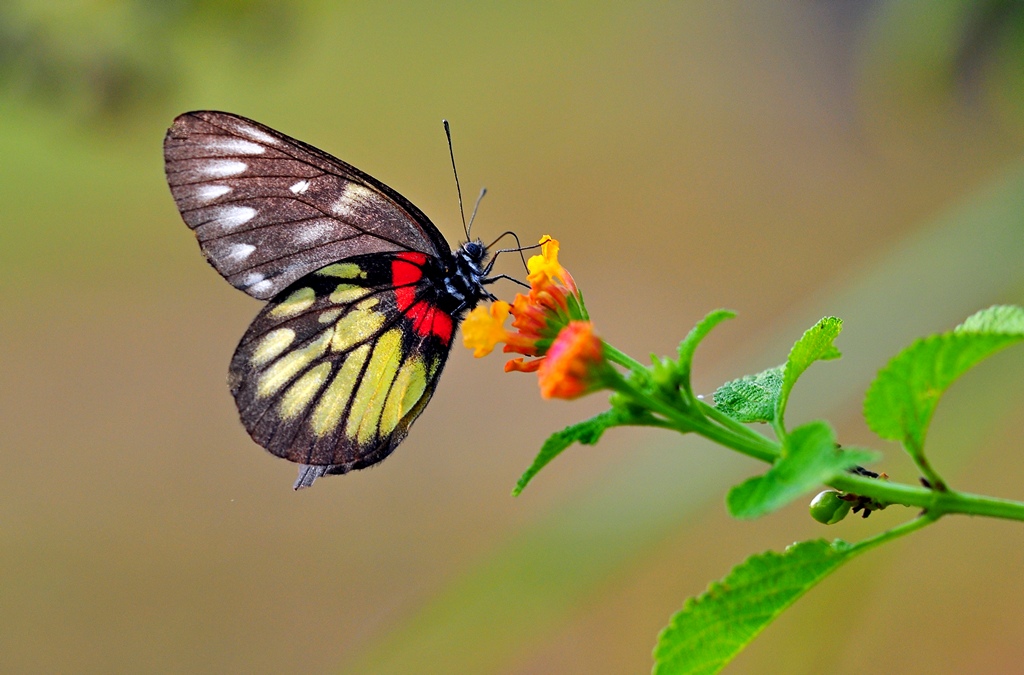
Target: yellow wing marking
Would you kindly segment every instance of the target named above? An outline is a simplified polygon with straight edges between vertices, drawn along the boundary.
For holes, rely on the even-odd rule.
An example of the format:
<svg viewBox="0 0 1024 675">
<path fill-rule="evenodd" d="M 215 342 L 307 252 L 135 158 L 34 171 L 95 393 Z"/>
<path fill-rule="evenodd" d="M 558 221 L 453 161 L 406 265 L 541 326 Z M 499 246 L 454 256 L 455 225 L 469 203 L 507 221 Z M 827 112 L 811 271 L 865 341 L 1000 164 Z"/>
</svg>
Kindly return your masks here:
<svg viewBox="0 0 1024 675">
<path fill-rule="evenodd" d="M 332 365 L 328 362 L 323 362 L 306 373 L 287 389 L 279 404 L 279 412 L 281 417 L 286 420 L 296 417 L 305 409 L 320 389 L 330 372 Z"/>
<path fill-rule="evenodd" d="M 272 331 L 265 336 L 254 349 L 249 362 L 254 366 L 259 367 L 271 361 L 287 349 L 295 339 L 296 335 L 293 330 L 287 328 L 283 328 Z"/>
<path fill-rule="evenodd" d="M 344 316 L 335 324 L 334 334 L 331 346 L 332 351 L 344 351 L 369 338 L 382 327 L 386 320 L 385 315 L 362 306 L 368 301 L 363 301 Z M 376 297 L 371 299 L 377 301 Z"/>
<path fill-rule="evenodd" d="M 356 263 L 336 263 L 317 270 L 316 275 L 335 277 L 345 279 L 366 278 L 367 274 Z"/>
<path fill-rule="evenodd" d="M 262 373 L 257 383 L 256 394 L 260 398 L 272 395 L 278 391 L 293 377 L 325 352 L 333 336 L 333 328 L 327 328 L 320 337 L 304 348 L 295 350 L 284 355 Z"/>
<path fill-rule="evenodd" d="M 336 304 L 348 304 L 361 299 L 371 292 L 371 289 L 361 286 L 345 283 L 339 284 L 329 297 L 330 301 Z"/>
<path fill-rule="evenodd" d="M 278 305 L 269 311 L 269 316 L 277 318 L 283 318 L 297 315 L 312 306 L 315 301 L 315 293 L 313 289 L 308 287 L 304 287 L 297 290 L 292 293 L 283 301 Z"/>
<path fill-rule="evenodd" d="M 318 320 L 321 324 L 333 323 L 345 310 L 344 308 L 334 308 L 323 312 L 319 315 Z"/>
<path fill-rule="evenodd" d="M 382 435 L 391 433 L 405 416 L 417 403 L 423 395 L 426 388 L 427 378 L 426 371 L 423 360 L 417 356 L 405 362 L 398 373 L 384 407 L 380 422 L 380 427 Z"/>
<path fill-rule="evenodd" d="M 384 407 L 384 399 L 395 376 L 402 358 L 401 347 L 402 332 L 397 329 L 392 329 L 380 336 L 377 341 L 372 355 L 354 398 L 346 426 L 346 435 L 362 445 L 368 444 L 378 434 L 377 424 Z"/>
<path fill-rule="evenodd" d="M 315 407 L 310 419 L 310 424 L 313 431 L 318 437 L 322 437 L 332 432 L 337 425 L 344 411 L 349 400 L 357 378 L 370 351 L 370 345 L 363 345 L 352 352 L 346 359 Z"/>
<path fill-rule="evenodd" d="M 433 358 L 430 363 L 428 370 L 428 377 L 433 378 L 437 371 L 438 367 L 444 360 L 440 358 Z"/>
</svg>

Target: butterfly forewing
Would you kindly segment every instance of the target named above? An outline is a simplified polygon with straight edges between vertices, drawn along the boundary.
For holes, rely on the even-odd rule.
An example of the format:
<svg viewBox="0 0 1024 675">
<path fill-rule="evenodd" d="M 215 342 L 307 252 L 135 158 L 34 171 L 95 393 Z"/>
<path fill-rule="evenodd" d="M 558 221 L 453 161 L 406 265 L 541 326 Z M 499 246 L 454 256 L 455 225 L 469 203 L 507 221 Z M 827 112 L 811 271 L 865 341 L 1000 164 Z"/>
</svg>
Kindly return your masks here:
<svg viewBox="0 0 1024 675">
<path fill-rule="evenodd" d="M 230 382 L 244 425 L 255 440 L 276 455 L 304 465 L 327 466 L 326 473 L 342 473 L 381 461 L 397 446 L 432 395 L 450 347 L 454 323 L 436 260 L 419 253 L 363 255 L 327 266 L 287 288 L 263 309 L 239 344 L 231 363 Z"/>
<path fill-rule="evenodd" d="M 207 260 L 234 286 L 260 299 L 272 298 L 297 280 L 331 263 L 357 254 L 415 251 L 447 262 L 452 256 L 443 238 L 422 212 L 389 187 L 328 154 L 249 119 L 227 113 L 203 111 L 178 116 L 164 139 L 165 172 L 174 198 L 185 222 L 194 230 Z"/>
</svg>

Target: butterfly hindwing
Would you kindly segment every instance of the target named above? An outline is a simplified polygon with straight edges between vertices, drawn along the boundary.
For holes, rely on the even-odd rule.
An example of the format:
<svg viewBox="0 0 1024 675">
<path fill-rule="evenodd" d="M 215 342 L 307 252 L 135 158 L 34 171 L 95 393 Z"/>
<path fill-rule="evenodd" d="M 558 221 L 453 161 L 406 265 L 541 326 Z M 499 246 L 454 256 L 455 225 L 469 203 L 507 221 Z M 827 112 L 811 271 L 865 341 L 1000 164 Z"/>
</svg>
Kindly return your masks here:
<svg viewBox="0 0 1024 675">
<path fill-rule="evenodd" d="M 229 381 L 245 426 L 255 440 L 272 453 L 298 463 L 326 468 L 319 473 L 342 473 L 380 462 L 399 444 L 431 396 L 448 355 L 455 324 L 437 260 L 422 254 L 408 252 L 359 256 L 326 266 L 291 285 L 267 304 L 248 329 L 232 359 Z"/>
<path fill-rule="evenodd" d="M 331 155 L 249 119 L 229 113 L 204 111 L 181 114 L 168 131 L 164 143 L 165 168 L 170 189 L 185 222 L 193 229 L 209 262 L 234 286 L 259 299 L 270 299 L 298 280 L 331 263 L 354 255 L 400 251 L 420 252 L 448 263 L 452 254 L 440 233 L 420 210 L 388 186 Z"/>
</svg>

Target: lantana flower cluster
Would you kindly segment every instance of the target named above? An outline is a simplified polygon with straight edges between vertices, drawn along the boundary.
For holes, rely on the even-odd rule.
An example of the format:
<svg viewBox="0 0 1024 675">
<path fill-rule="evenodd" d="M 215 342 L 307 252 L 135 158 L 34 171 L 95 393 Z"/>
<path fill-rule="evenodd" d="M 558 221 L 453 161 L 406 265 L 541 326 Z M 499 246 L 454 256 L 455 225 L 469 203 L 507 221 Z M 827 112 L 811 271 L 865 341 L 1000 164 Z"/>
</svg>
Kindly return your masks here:
<svg viewBox="0 0 1024 675">
<path fill-rule="evenodd" d="M 511 305 L 503 301 L 496 301 L 488 307 L 479 306 L 466 317 L 462 327 L 465 346 L 473 350 L 477 358 L 488 355 L 499 343 L 504 343 L 503 352 L 522 354 L 504 364 L 506 371 L 537 372 L 542 397 L 572 399 L 602 387 L 610 367 L 605 357 L 603 341 L 597 336 L 590 321 L 580 292 L 570 273 L 558 262 L 559 242 L 546 234 L 540 241 L 541 253 L 530 258 L 527 263 L 530 289 L 527 294 L 518 294 Z M 511 314 L 511 330 L 507 330 L 504 324 Z"/>
</svg>

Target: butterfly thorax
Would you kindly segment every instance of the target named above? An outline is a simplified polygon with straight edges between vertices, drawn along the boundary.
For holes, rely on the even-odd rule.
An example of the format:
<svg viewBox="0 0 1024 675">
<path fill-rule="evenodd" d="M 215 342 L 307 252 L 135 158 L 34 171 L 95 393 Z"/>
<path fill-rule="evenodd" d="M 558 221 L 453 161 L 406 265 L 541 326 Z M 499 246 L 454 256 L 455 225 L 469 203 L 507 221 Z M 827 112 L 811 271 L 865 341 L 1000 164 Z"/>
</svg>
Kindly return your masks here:
<svg viewBox="0 0 1024 675">
<path fill-rule="evenodd" d="M 481 299 L 494 297 L 484 288 L 487 275 L 486 263 L 488 255 L 487 248 L 480 239 L 464 243 L 453 253 L 453 263 L 446 272 L 444 281 L 445 287 L 455 304 L 451 314 L 457 315 L 473 309 Z"/>
</svg>

